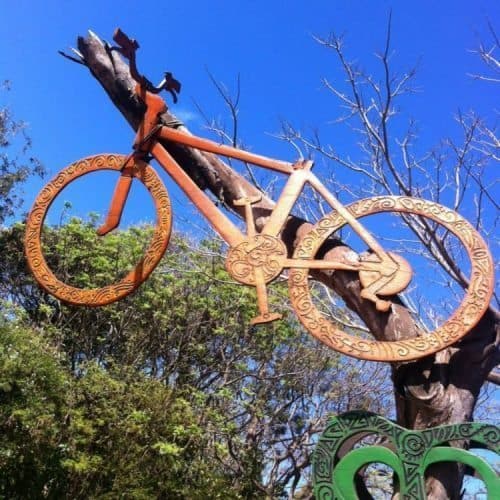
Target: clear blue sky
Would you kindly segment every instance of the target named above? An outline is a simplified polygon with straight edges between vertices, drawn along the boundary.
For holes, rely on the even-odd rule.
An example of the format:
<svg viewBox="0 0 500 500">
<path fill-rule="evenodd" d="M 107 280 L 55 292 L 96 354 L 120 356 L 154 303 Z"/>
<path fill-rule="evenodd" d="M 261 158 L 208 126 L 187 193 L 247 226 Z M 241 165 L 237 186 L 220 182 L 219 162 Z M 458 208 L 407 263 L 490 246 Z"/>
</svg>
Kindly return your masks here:
<svg viewBox="0 0 500 500">
<path fill-rule="evenodd" d="M 457 133 L 452 117 L 458 108 L 468 112 L 471 108 L 490 119 L 498 109 L 498 91 L 490 84 L 474 81 L 467 74 L 481 71 L 482 67 L 477 56 L 471 53 L 481 39 L 488 39 L 487 20 L 495 24 L 500 20 L 500 3 L 492 1 L 475 0 L 400 2 L 358 0 L 286 1 L 211 1 L 158 2 L 116 1 L 2 1 L 0 31 L 0 80 L 10 79 L 13 87 L 7 98 L 16 116 L 29 122 L 29 133 L 33 139 L 33 154 L 40 158 L 51 174 L 78 158 L 103 152 L 129 152 L 133 133 L 100 87 L 84 67 L 72 63 L 59 56 L 56 51 L 76 45 L 76 37 L 91 30 L 109 41 L 117 25 L 140 42 L 139 66 L 151 80 L 158 81 L 164 70 L 171 70 L 183 85 L 179 105 L 172 107 L 194 132 L 200 132 L 203 122 L 192 101 L 200 102 L 209 118 L 224 115 L 223 103 L 207 77 L 205 67 L 230 88 L 234 86 L 237 74 L 241 74 L 240 139 L 255 152 L 292 160 L 297 156 L 294 150 L 269 136 L 280 129 L 280 119 L 285 118 L 301 128 L 320 127 L 326 141 L 356 157 L 356 138 L 348 129 L 329 125 L 343 111 L 320 83 L 323 76 L 336 83 L 344 79 L 332 54 L 317 44 L 311 35 L 326 36 L 332 31 L 345 34 L 347 55 L 369 69 L 377 62 L 373 54 L 383 48 L 389 10 L 393 12 L 392 32 L 393 68 L 402 71 L 420 61 L 417 82 L 422 91 L 405 101 L 407 116 L 413 116 L 419 124 L 421 150 L 436 144 L 446 135 Z M 43 182 L 36 179 L 27 185 L 26 199 L 29 207 Z M 175 198 L 180 196 L 166 182 Z"/>
<path fill-rule="evenodd" d="M 406 101 L 408 115 L 418 120 L 423 148 L 429 147 L 454 130 L 453 115 L 459 108 L 465 111 L 473 109 L 490 119 L 498 109 L 498 93 L 491 85 L 471 80 L 466 74 L 481 71 L 480 61 L 469 51 L 477 47 L 480 39 L 487 39 L 487 19 L 498 26 L 500 19 L 500 2 L 491 0 L 422 0 L 411 2 L 378 0 L 200 1 L 164 1 L 157 2 L 76 0 L 0 0 L 0 80 L 10 79 L 14 87 L 7 97 L 16 116 L 29 122 L 29 132 L 34 142 L 33 154 L 40 158 L 52 174 L 75 159 L 100 152 L 129 152 L 133 133 L 96 82 L 85 69 L 60 57 L 56 50 L 76 45 L 76 37 L 90 29 L 108 41 L 117 25 L 140 42 L 139 65 L 151 80 L 158 81 L 163 71 L 170 70 L 184 84 L 179 104 L 173 108 L 194 132 L 200 132 L 202 122 L 191 99 L 200 103 L 211 118 L 224 114 L 223 104 L 207 77 L 205 67 L 231 88 L 240 72 L 241 80 L 240 139 L 254 151 L 291 160 L 295 158 L 294 151 L 269 136 L 279 130 L 280 118 L 286 118 L 299 127 L 321 126 L 327 140 L 348 152 L 356 150 L 355 138 L 347 129 L 329 128 L 329 123 L 341 114 L 336 102 L 321 85 L 320 79 L 325 76 L 334 82 L 343 78 L 331 54 L 317 45 L 311 35 L 327 36 L 329 32 L 346 33 L 347 53 L 367 67 L 375 63 L 373 54 L 383 47 L 388 14 L 393 9 L 392 46 L 394 50 L 393 62 L 396 69 L 405 70 L 420 60 L 417 81 L 422 91 Z M 31 203 L 43 181 L 28 184 L 27 201 Z"/>
<path fill-rule="evenodd" d="M 401 2 L 375 1 L 194 1 L 172 2 L 102 1 L 2 0 L 0 29 L 0 78 L 12 80 L 13 89 L 8 98 L 16 115 L 30 123 L 29 131 L 34 140 L 34 152 L 52 172 L 76 158 L 98 152 L 128 150 L 132 134 L 105 94 L 85 69 L 60 57 L 56 50 L 76 45 L 76 37 L 90 29 L 109 41 L 115 27 L 119 26 L 141 42 L 140 66 L 153 81 L 157 81 L 165 69 L 171 70 L 184 84 L 178 108 L 182 116 L 195 116 L 188 124 L 196 132 L 198 123 L 191 98 L 202 104 L 210 117 L 222 114 L 223 106 L 205 73 L 205 66 L 220 80 L 231 86 L 240 72 L 242 92 L 240 117 L 241 137 L 247 145 L 262 153 L 283 155 L 293 159 L 294 153 L 265 134 L 279 130 L 279 119 L 284 116 L 299 126 L 322 126 L 340 114 L 335 102 L 321 86 L 320 77 L 327 76 L 333 80 L 341 77 L 331 55 L 313 41 L 311 34 L 326 35 L 332 30 L 346 34 L 349 55 L 368 66 L 374 62 L 373 53 L 383 45 L 388 12 L 393 8 L 393 42 L 395 66 L 402 69 L 421 59 L 418 81 L 423 91 L 409 102 L 409 111 L 419 121 L 425 143 L 433 144 L 449 130 L 453 114 L 459 107 L 464 110 L 473 108 L 487 115 L 499 102 L 492 88 L 467 78 L 466 73 L 478 71 L 479 61 L 469 50 L 475 48 L 481 36 L 486 37 L 486 19 L 499 21 L 500 4 L 494 1 L 474 0 Z M 336 130 L 330 142 L 354 148 L 353 139 Z"/>
</svg>

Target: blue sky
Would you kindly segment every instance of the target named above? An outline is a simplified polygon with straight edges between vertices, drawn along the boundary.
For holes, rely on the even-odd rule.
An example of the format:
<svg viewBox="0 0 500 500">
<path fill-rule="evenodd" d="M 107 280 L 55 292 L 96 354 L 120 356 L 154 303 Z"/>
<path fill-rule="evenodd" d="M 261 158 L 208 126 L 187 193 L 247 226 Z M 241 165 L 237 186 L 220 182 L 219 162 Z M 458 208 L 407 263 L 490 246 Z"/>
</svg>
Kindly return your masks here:
<svg viewBox="0 0 500 500">
<path fill-rule="evenodd" d="M 172 109 L 182 117 L 193 132 L 202 132 L 203 122 L 192 100 L 201 104 L 207 116 L 214 118 L 225 114 L 223 103 L 207 77 L 206 68 L 220 81 L 233 88 L 239 72 L 241 78 L 240 139 L 253 151 L 294 161 L 295 151 L 270 135 L 280 130 L 280 119 L 287 119 L 300 128 L 320 127 L 325 138 L 349 154 L 356 155 L 356 138 L 348 129 L 330 125 L 343 112 L 321 84 L 322 76 L 341 83 L 344 79 L 332 55 L 313 40 L 313 35 L 326 36 L 332 31 L 346 34 L 346 50 L 350 57 L 370 70 L 375 63 L 374 53 L 383 47 L 388 15 L 392 7 L 392 27 L 393 67 L 401 72 L 419 62 L 417 81 L 420 92 L 403 101 L 406 115 L 414 117 L 419 124 L 421 150 L 434 145 L 447 135 L 456 133 L 453 116 L 459 108 L 464 112 L 472 109 L 493 121 L 498 108 L 498 91 L 489 84 L 472 80 L 466 74 L 482 72 L 482 64 L 473 52 L 481 39 L 488 40 L 487 19 L 498 26 L 500 19 L 500 2 L 491 0 L 423 0 L 412 2 L 378 0 L 262 1 L 165 1 L 159 2 L 75 0 L 0 0 L 0 80 L 11 79 L 12 91 L 5 97 L 17 117 L 27 121 L 33 142 L 33 154 L 40 158 L 51 174 L 78 158 L 102 152 L 129 152 L 133 133 L 98 84 L 84 68 L 60 57 L 56 51 L 76 45 L 76 37 L 90 29 L 108 41 L 118 26 L 140 42 L 139 67 L 153 81 L 157 82 L 165 70 L 171 71 L 183 84 L 179 104 Z M 29 205 L 44 181 L 34 180 L 28 183 L 25 197 Z M 182 199 L 167 180 L 168 187 L 176 198 Z"/>
<path fill-rule="evenodd" d="M 76 37 L 90 29 L 109 41 L 115 27 L 119 26 L 140 41 L 139 67 L 154 81 L 158 81 L 164 70 L 172 70 L 184 85 L 177 111 L 182 116 L 191 118 L 187 124 L 196 132 L 200 124 L 192 99 L 201 104 L 210 118 L 223 114 L 223 104 L 207 78 L 206 67 L 230 88 L 241 73 L 240 138 L 255 151 L 293 160 L 295 152 L 267 135 L 278 130 L 280 119 L 284 117 L 300 127 L 325 127 L 328 140 L 349 150 L 356 146 L 348 130 L 328 129 L 328 123 L 341 114 L 337 104 L 321 85 L 320 78 L 326 76 L 334 82 L 342 78 L 331 54 L 313 40 L 312 35 L 326 36 L 330 31 L 346 34 L 348 54 L 368 67 L 375 62 L 373 54 L 383 46 L 388 12 L 393 8 L 393 59 L 396 69 L 405 69 L 420 60 L 418 82 L 421 92 L 408 101 L 408 112 L 419 122 L 423 145 L 434 144 L 450 130 L 453 113 L 459 108 L 487 114 L 498 104 L 492 87 L 471 80 L 465 74 L 479 70 L 480 62 L 470 52 L 487 33 L 486 19 L 499 20 L 500 8 L 498 2 L 480 0 L 399 2 L 377 1 L 195 1 L 173 2 L 101 1 L 3 0 L 0 31 L 0 78 L 12 80 L 13 89 L 7 97 L 16 115 L 30 123 L 29 131 L 34 141 L 34 152 L 52 173 L 78 157 L 105 151 L 128 151 L 132 132 L 92 77 L 81 67 L 59 57 L 56 50 L 76 45 Z"/>
<path fill-rule="evenodd" d="M 347 56 L 371 72 L 377 63 L 374 53 L 383 49 L 388 16 L 392 8 L 392 64 L 395 71 L 402 72 L 418 63 L 417 83 L 419 92 L 403 100 L 405 118 L 412 117 L 417 121 L 420 134 L 419 147 L 423 152 L 445 137 L 459 133 L 452 118 L 459 108 L 464 112 L 473 109 L 493 122 L 497 115 L 498 91 L 490 84 L 473 80 L 466 74 L 481 72 L 483 67 L 477 56 L 471 52 L 483 40 L 488 40 L 488 19 L 494 26 L 500 19 L 500 3 L 489 0 L 460 0 L 405 2 L 356 0 L 286 1 L 219 1 L 149 2 L 125 1 L 0 0 L 2 4 L 0 30 L 0 80 L 11 79 L 12 91 L 0 98 L 5 98 L 17 117 L 27 121 L 33 142 L 33 152 L 45 165 L 51 175 L 78 158 L 105 152 L 129 152 L 134 134 L 93 77 L 84 68 L 59 56 L 56 51 L 76 45 L 76 38 L 91 29 L 104 39 L 110 40 L 117 25 L 140 42 L 139 67 L 153 81 L 157 82 L 165 70 L 171 71 L 184 84 L 179 102 L 173 109 L 195 133 L 203 133 L 203 121 L 192 101 L 199 103 L 209 118 L 227 117 L 222 100 L 208 78 L 206 69 L 233 90 L 239 73 L 241 81 L 239 137 L 247 147 L 256 152 L 292 161 L 296 158 L 296 151 L 271 136 L 280 130 L 280 119 L 286 119 L 305 131 L 318 126 L 325 141 L 355 158 L 358 153 L 357 138 L 348 127 L 331 124 L 344 112 L 320 82 L 323 77 L 340 86 L 345 80 L 332 53 L 317 44 L 312 35 L 326 37 L 332 31 L 345 34 Z M 69 199 L 80 198 L 83 211 L 106 211 L 109 195 L 98 205 L 94 191 L 85 193 L 77 188 Z M 166 183 L 175 200 L 177 222 L 194 216 L 167 178 Z M 35 178 L 26 185 L 26 209 L 30 206 L 44 181 Z M 132 200 L 126 207 L 140 220 L 145 219 L 143 203 Z M 319 167 L 317 174 L 327 174 Z M 353 185 L 359 179 L 349 178 Z"/>
</svg>

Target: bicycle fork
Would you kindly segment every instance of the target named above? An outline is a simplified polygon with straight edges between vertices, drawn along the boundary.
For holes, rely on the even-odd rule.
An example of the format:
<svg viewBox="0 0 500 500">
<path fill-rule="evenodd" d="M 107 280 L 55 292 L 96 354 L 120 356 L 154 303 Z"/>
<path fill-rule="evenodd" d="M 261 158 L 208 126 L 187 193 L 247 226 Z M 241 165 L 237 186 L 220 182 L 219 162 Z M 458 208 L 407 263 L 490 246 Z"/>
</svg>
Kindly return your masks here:
<svg viewBox="0 0 500 500">
<path fill-rule="evenodd" d="M 97 229 L 97 233 L 99 236 L 103 236 L 107 234 L 118 226 L 122 217 L 123 211 L 131 186 L 134 175 L 134 170 L 136 163 L 136 159 L 135 155 L 131 155 L 127 159 L 122 169 L 120 177 L 117 182 L 106 218 L 103 224 Z"/>
</svg>

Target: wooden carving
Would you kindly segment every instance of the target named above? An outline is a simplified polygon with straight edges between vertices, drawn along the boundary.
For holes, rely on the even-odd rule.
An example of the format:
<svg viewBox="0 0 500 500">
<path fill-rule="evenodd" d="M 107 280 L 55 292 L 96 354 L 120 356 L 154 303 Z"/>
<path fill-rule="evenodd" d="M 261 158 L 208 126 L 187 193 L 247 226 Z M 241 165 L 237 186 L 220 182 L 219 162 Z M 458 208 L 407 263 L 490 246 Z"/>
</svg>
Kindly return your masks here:
<svg viewBox="0 0 500 500">
<path fill-rule="evenodd" d="M 40 285 L 51 294 L 64 301 L 75 305 L 100 306 L 117 301 L 131 293 L 149 276 L 161 259 L 168 245 L 171 232 L 172 213 L 168 193 L 155 171 L 142 161 L 129 161 L 125 156 L 108 154 L 90 157 L 77 161 L 64 169 L 42 189 L 35 201 L 27 220 L 25 239 L 25 252 L 30 269 Z M 125 277 L 116 283 L 98 289 L 84 289 L 73 287 L 59 280 L 49 268 L 42 252 L 41 232 L 48 209 L 56 197 L 66 186 L 79 177 L 100 170 L 113 170 L 137 179 L 144 184 L 154 199 L 157 217 L 157 222 L 153 236 L 143 258 L 136 265 Z M 127 169 L 123 169 L 126 163 Z"/>
<path fill-rule="evenodd" d="M 452 447 L 454 442 L 467 441 L 474 447 L 486 448 L 500 456 L 500 429 L 494 425 L 474 423 L 466 423 L 441 426 L 418 431 L 408 430 L 379 415 L 362 411 L 353 411 L 330 419 L 326 428 L 322 434 L 313 455 L 313 483 L 316 500 L 355 500 L 359 498 L 355 483 L 355 477 L 359 470 L 372 463 L 383 463 L 395 471 L 399 494 L 398 498 L 409 500 L 422 500 L 426 498 L 424 481 L 426 469 L 433 464 L 440 462 L 459 462 L 473 468 L 482 477 L 488 492 L 488 498 L 496 498 L 500 489 L 500 479 L 493 468 L 483 459 L 466 450 Z M 380 444 L 358 446 L 359 441 L 366 436 L 374 437 Z"/>
<path fill-rule="evenodd" d="M 488 306 L 493 289 L 493 262 L 484 241 L 471 225 L 456 213 L 435 203 L 408 197 L 382 197 L 362 200 L 346 208 L 311 171 L 313 162 L 300 160 L 294 164 L 261 156 L 181 132 L 162 123 L 159 117 L 168 107 L 157 94 L 159 90 L 138 73 L 135 62 L 135 51 L 139 45 L 118 31 L 114 39 L 120 44 L 119 51 L 131 61 L 131 73 L 137 82 L 135 93 L 145 104 L 146 110 L 134 142 L 134 151 L 130 157 L 118 155 L 100 155 L 75 162 L 55 177 L 39 194 L 28 218 L 25 243 L 28 262 L 37 281 L 49 292 L 62 300 L 75 304 L 95 306 L 111 303 L 134 291 L 150 274 L 161 258 L 167 246 L 171 228 L 171 210 L 167 193 L 157 174 L 144 161 L 148 154 L 152 156 L 186 194 L 199 211 L 230 246 L 225 268 L 236 281 L 256 288 L 259 314 L 251 321 L 255 324 L 279 319 L 280 313 L 269 310 L 266 286 L 285 270 L 289 268 L 289 286 L 292 305 L 304 327 L 318 339 L 333 349 L 358 358 L 385 361 L 406 361 L 431 354 L 459 340 L 477 323 Z M 464 299 L 450 319 L 429 335 L 405 341 L 387 342 L 360 339 L 342 331 L 334 324 L 325 319 L 314 305 L 308 282 L 309 270 L 345 270 L 359 273 L 362 286 L 361 297 L 372 302 L 379 311 L 388 311 L 392 304 L 389 297 L 403 291 L 412 279 L 412 269 L 402 256 L 387 251 L 358 219 L 362 216 L 381 212 L 408 213 L 430 218 L 458 237 L 469 255 L 472 267 L 469 286 Z M 124 279 L 103 288 L 88 290 L 78 289 L 61 282 L 50 270 L 43 256 L 40 237 L 45 215 L 52 201 L 68 183 L 80 176 L 105 168 L 121 172 L 105 224 L 99 229 L 98 234 L 103 235 L 118 226 L 132 180 L 137 179 L 145 185 L 154 199 L 157 215 L 155 233 L 143 259 Z M 264 227 L 257 233 L 251 207 L 260 197 L 236 199 L 235 206 L 243 207 L 246 215 L 247 231 L 243 234 L 195 183 L 160 143 L 159 139 L 241 160 L 289 175 L 288 180 Z M 319 221 L 314 228 L 299 241 L 293 256 L 289 256 L 280 236 L 295 204 L 307 183 L 333 208 L 332 214 Z M 354 262 L 316 259 L 316 253 L 326 239 L 345 224 L 349 225 L 372 253 Z M 180 90 L 180 84 L 170 75 L 165 87 L 172 94 Z"/>
<path fill-rule="evenodd" d="M 354 203 L 347 208 L 355 218 L 382 212 L 409 213 L 421 215 L 441 224 L 459 239 L 469 254 L 472 267 L 469 291 L 451 317 L 430 334 L 402 341 L 388 342 L 362 339 L 345 333 L 334 324 L 326 319 L 314 305 L 314 301 L 309 289 L 308 269 L 291 269 L 289 279 L 290 294 L 293 306 L 301 322 L 310 333 L 330 347 L 345 354 L 359 358 L 381 361 L 400 361 L 417 358 L 441 350 L 457 341 L 476 323 L 478 314 L 490 300 L 493 284 L 493 263 L 486 245 L 472 225 L 455 212 L 435 203 L 415 198 L 407 197 L 384 196 L 365 199 Z M 298 244 L 293 257 L 302 259 L 312 259 L 326 238 L 346 224 L 345 219 L 336 211 L 318 222 L 315 226 Z M 379 287 L 375 292 L 384 295 L 393 294 L 392 282 L 383 279 L 371 282 Z"/>
</svg>

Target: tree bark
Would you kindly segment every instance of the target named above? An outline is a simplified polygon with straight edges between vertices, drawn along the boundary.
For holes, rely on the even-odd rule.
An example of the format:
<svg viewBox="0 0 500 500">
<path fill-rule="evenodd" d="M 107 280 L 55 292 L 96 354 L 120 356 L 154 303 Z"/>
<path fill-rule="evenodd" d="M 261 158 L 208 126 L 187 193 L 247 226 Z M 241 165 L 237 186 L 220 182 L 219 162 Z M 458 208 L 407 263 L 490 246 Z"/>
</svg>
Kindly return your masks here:
<svg viewBox="0 0 500 500">
<path fill-rule="evenodd" d="M 498 314 L 490 309 L 478 325 L 458 344 L 436 354 L 413 362 L 392 364 L 392 371 L 398 424 L 410 429 L 423 429 L 439 425 L 471 421 L 479 392 L 490 370 L 500 362 L 498 343 L 500 332 Z M 144 106 L 133 94 L 134 82 L 131 78 L 128 67 L 117 52 L 111 51 L 96 35 L 90 34 L 87 38 L 78 37 L 78 49 L 85 64 L 133 128 L 137 128 L 144 112 Z M 171 143 L 163 142 L 167 150 L 201 189 L 209 191 L 230 209 L 244 218 L 243 208 L 234 206 L 234 199 L 263 193 L 214 155 Z M 315 276 L 341 296 L 347 305 L 361 317 L 377 340 L 398 340 L 418 336 L 419 330 L 408 310 L 398 301 L 388 313 L 379 313 L 372 303 L 360 298 L 359 293 L 361 288 L 357 273 L 338 271 L 334 273 L 316 272 Z M 464 468 L 443 464 L 430 468 L 426 486 L 429 499 L 459 498 Z M 299 240 L 312 226 L 307 221 L 291 216 L 281 236 L 290 253 Z M 274 206 L 273 201 L 263 194 L 261 201 L 253 207 L 257 227 L 262 227 Z M 327 245 L 324 258 L 328 259 L 333 253 L 349 251 L 338 239 L 332 238 Z M 164 124 L 172 124 L 184 132 L 190 133 L 169 110 L 162 118 Z M 467 443 L 453 443 L 465 447 Z"/>
</svg>

